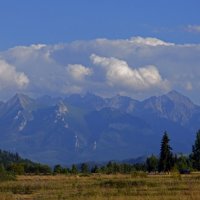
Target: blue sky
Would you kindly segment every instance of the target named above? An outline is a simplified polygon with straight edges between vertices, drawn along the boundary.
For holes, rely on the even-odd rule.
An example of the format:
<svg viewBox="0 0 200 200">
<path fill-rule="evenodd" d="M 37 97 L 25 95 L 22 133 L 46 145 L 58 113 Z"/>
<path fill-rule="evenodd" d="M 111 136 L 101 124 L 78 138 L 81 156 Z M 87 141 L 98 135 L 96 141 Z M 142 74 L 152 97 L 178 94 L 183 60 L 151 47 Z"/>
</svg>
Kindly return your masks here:
<svg viewBox="0 0 200 200">
<path fill-rule="evenodd" d="M 117 94 L 129 96 L 138 99 L 143 99 L 153 95 L 160 95 L 172 90 L 178 90 L 200 105 L 200 56 L 200 0 L 194 0 L 0 0 L 0 99 L 10 98 L 14 93 L 19 92 L 34 96 L 39 96 L 47 94 L 57 96 L 64 96 L 73 93 L 83 94 L 89 92 L 105 96 L 112 96 Z"/>
<path fill-rule="evenodd" d="M 186 28 L 189 25 L 198 25 L 200 20 L 200 14 L 199 10 L 200 4 L 200 0 L 99 0 L 25 0 L 0 0 L 0 24 L 1 28 L 0 35 L 0 49 L 4 50 L 17 45 L 26 45 L 38 43 L 52 44 L 72 41 L 77 40 L 88 40 L 98 38 L 107 38 L 111 39 L 122 38 L 128 38 L 137 35 L 145 37 L 156 37 L 168 41 L 179 43 L 195 43 L 200 42 L 200 35 L 196 33 L 187 31 Z"/>
</svg>

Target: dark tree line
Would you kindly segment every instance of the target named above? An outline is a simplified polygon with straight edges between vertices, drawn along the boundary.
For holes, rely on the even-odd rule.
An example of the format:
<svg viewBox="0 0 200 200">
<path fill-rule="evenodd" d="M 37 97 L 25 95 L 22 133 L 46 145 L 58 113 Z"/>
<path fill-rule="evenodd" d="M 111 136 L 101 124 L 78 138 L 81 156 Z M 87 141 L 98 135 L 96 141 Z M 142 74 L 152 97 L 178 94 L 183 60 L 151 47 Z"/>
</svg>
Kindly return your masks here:
<svg viewBox="0 0 200 200">
<path fill-rule="evenodd" d="M 72 164 L 71 168 L 65 168 L 59 165 L 56 165 L 53 170 L 53 173 L 56 174 L 79 174 L 77 173 L 86 174 L 94 173 L 111 174 L 115 174 L 119 173 L 124 174 L 129 174 L 138 171 L 146 171 L 146 168 L 144 163 L 129 164 L 125 163 L 118 163 L 113 161 L 109 161 L 106 165 L 100 166 L 96 165 L 92 166 L 88 166 L 90 165 L 86 163 L 82 163 L 80 166 Z"/>
</svg>

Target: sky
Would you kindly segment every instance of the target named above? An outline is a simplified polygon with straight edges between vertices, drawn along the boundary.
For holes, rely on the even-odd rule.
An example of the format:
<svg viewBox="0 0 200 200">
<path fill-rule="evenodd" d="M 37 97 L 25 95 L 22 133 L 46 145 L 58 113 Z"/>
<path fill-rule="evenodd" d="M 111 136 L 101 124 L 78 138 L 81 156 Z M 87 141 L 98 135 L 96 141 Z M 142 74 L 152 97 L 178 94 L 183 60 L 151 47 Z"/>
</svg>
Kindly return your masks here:
<svg viewBox="0 0 200 200">
<path fill-rule="evenodd" d="M 200 0 L 81 0 L 0 0 L 0 99 L 6 99 L 19 92 L 34 96 L 48 95 L 63 96 L 73 93 L 83 94 L 89 92 L 104 96 L 112 96 L 117 94 L 129 96 L 138 99 L 143 99 L 153 95 L 160 95 L 172 90 L 177 90 L 189 97 L 196 103 L 200 104 L 200 59 L 200 14 L 199 10 Z"/>
</svg>

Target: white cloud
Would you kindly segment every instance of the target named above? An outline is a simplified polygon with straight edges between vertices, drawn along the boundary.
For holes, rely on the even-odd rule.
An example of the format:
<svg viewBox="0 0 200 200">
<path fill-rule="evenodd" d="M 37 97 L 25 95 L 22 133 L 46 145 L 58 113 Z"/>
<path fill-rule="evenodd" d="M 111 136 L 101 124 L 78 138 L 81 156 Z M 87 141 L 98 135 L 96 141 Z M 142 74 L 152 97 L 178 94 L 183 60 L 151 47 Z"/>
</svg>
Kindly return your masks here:
<svg viewBox="0 0 200 200">
<path fill-rule="evenodd" d="M 101 57 L 94 54 L 92 54 L 90 58 L 94 64 L 102 66 L 106 71 L 106 77 L 109 84 L 109 85 L 114 86 L 121 86 L 130 88 L 134 90 L 143 90 L 148 89 L 154 87 L 162 88 L 166 88 L 168 87 L 168 83 L 165 79 L 164 81 L 159 73 L 159 72 L 155 66 L 150 66 L 144 67 L 137 69 L 132 68 L 128 65 L 126 61 L 118 59 L 113 57 L 109 58 L 105 57 Z"/>
<path fill-rule="evenodd" d="M 29 83 L 29 80 L 27 76 L 22 72 L 17 72 L 14 66 L 9 64 L 5 61 L 4 60 L 0 60 L 0 88 L 2 89 L 11 87 L 22 88 L 26 87 Z"/>
<path fill-rule="evenodd" d="M 0 59 L 9 65 L 13 67 L 14 71 L 18 76 L 18 78 L 13 78 L 9 81 L 0 81 L 1 88 L 5 85 L 14 88 L 20 88 L 21 92 L 27 92 L 36 95 L 46 94 L 59 96 L 75 92 L 80 93 L 89 91 L 103 95 L 110 94 L 108 95 L 122 94 L 136 98 L 144 98 L 153 95 L 158 95 L 164 93 L 170 82 L 170 88 L 179 90 L 186 95 L 193 95 L 199 101 L 198 93 L 200 92 L 199 86 L 200 68 L 200 44 L 174 44 L 155 38 L 150 38 L 135 37 L 127 39 L 96 39 L 88 41 L 76 41 L 64 44 L 19 46 L 8 50 L 0 52 Z M 95 63 L 90 58 L 91 54 L 99 55 L 100 59 L 99 64 L 102 67 L 97 67 Z M 103 65 L 103 57 L 108 66 Z M 26 80 L 21 82 L 21 87 L 18 80 Z M 3 92 L 1 89 L 0 97 L 1 98 Z M 1 79 L 9 79 L 1 76 Z M 4 91 L 6 97 L 7 90 Z M 11 96 L 11 91 L 7 97 Z M 22 74 L 20 79 L 19 74 Z M 78 63 L 74 65 L 71 64 Z"/>
<path fill-rule="evenodd" d="M 84 80 L 86 76 L 90 76 L 92 74 L 92 70 L 91 69 L 84 66 L 80 64 L 68 64 L 67 69 L 68 74 L 74 79 L 78 81 L 80 81 Z"/>
<path fill-rule="evenodd" d="M 192 32 L 200 33 L 200 25 L 188 25 L 186 28 L 187 31 Z"/>
<path fill-rule="evenodd" d="M 171 43 L 165 42 L 156 38 L 148 37 L 145 38 L 141 37 L 137 36 L 139 37 L 132 37 L 130 40 L 130 42 L 138 45 L 142 45 L 155 46 L 170 46 L 175 44 L 173 43 Z"/>
<path fill-rule="evenodd" d="M 15 59 L 17 63 L 18 62 L 24 62 L 30 60 L 36 59 L 41 56 L 44 57 L 44 53 L 45 49 L 46 46 L 48 50 L 50 48 L 43 44 L 32 44 L 34 45 L 26 46 L 17 46 L 8 50 L 9 51 L 5 52 L 5 58 L 7 55 L 12 56 L 13 60 Z"/>
</svg>

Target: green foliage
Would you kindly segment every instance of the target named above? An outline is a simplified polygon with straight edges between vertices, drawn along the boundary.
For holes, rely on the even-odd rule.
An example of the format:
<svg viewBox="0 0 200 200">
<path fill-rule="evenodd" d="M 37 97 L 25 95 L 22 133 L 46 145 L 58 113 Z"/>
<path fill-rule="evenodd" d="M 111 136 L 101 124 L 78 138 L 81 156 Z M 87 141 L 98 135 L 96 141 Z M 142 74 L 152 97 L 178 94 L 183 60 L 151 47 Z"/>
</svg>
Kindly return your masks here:
<svg viewBox="0 0 200 200">
<path fill-rule="evenodd" d="M 70 171 L 72 175 L 73 174 L 77 174 L 78 172 L 77 166 L 74 164 L 73 164 Z"/>
<path fill-rule="evenodd" d="M 158 158 L 156 156 L 152 155 L 151 156 L 147 158 L 146 163 L 146 167 L 148 172 L 154 172 L 158 171 Z"/>
<path fill-rule="evenodd" d="M 124 163 L 122 165 L 121 163 L 120 169 L 121 171 L 120 172 L 124 174 L 128 174 L 135 170 L 135 169 L 132 165 Z"/>
<path fill-rule="evenodd" d="M 190 158 L 181 154 L 181 155 L 177 157 L 177 155 L 175 159 L 175 164 L 174 168 L 175 168 L 179 171 L 188 169 L 192 169 L 192 164 Z"/>
<path fill-rule="evenodd" d="M 100 170 L 98 166 L 96 164 L 93 168 L 92 166 L 91 173 L 100 173 Z"/>
<path fill-rule="evenodd" d="M 49 174 L 51 173 L 51 169 L 48 165 L 44 165 L 39 163 L 35 163 L 27 159 L 24 159 L 20 157 L 18 153 L 13 153 L 5 151 L 0 150 L 0 173 L 3 169 L 4 170 L 8 172 L 13 173 L 17 175 L 28 174 Z"/>
<path fill-rule="evenodd" d="M 135 170 L 136 171 L 146 171 L 146 167 L 145 163 L 135 163 L 133 166 L 133 167 Z"/>
<path fill-rule="evenodd" d="M 2 172 L 0 172 L 0 182 L 8 181 L 12 181 L 17 179 L 16 178 L 15 175 L 6 171 Z"/>
<path fill-rule="evenodd" d="M 38 169 L 39 174 L 42 174 L 47 175 L 52 173 L 52 172 L 51 168 L 47 165 L 37 164 L 36 167 L 37 171 Z"/>
<path fill-rule="evenodd" d="M 125 163 L 118 163 L 110 161 L 107 164 L 99 168 L 97 166 L 93 168 L 92 168 L 91 172 L 94 173 L 111 174 L 118 174 L 116 173 L 125 174 L 130 174 L 136 171 L 146 171 L 146 167 L 144 163 L 129 164 Z M 96 167 L 97 172 L 94 172 L 94 170 Z"/>
<path fill-rule="evenodd" d="M 51 169 L 48 165 L 44 165 L 30 161 L 31 160 L 21 158 L 18 153 L 13 153 L 6 151 L 0 150 L 0 172 L 4 169 L 9 172 L 14 173 L 18 175 L 20 175 L 28 173 L 40 174 L 40 173 L 44 174 L 48 174 L 51 173 Z"/>
<path fill-rule="evenodd" d="M 11 164 L 10 166 L 8 166 L 7 170 L 15 174 L 19 175 L 23 175 L 25 171 L 24 170 L 24 165 L 21 163 L 15 163 Z"/>
<path fill-rule="evenodd" d="M 164 132 L 164 133 L 161 143 L 160 156 L 159 160 L 158 167 L 159 172 L 169 172 L 173 167 L 174 162 L 173 161 L 173 155 L 171 151 L 172 149 L 169 144 L 169 140 L 170 142 L 167 132 Z"/>
<path fill-rule="evenodd" d="M 3 165 L 1 163 L 0 168 L 0 182 L 7 181 L 17 180 L 16 179 L 15 174 L 11 173 L 6 171 Z"/>
<path fill-rule="evenodd" d="M 119 164 L 118 164 L 114 162 L 110 162 L 112 161 L 108 162 L 108 164 L 106 166 L 106 173 L 109 174 L 115 174 L 120 172 L 120 168 Z"/>
<path fill-rule="evenodd" d="M 55 173 L 61 173 L 62 172 L 62 168 L 61 165 L 55 165 L 53 171 Z"/>
<path fill-rule="evenodd" d="M 196 137 L 194 145 L 192 147 L 192 154 L 190 156 L 192 163 L 194 169 L 199 170 L 200 170 L 200 130 L 196 133 Z"/>
<path fill-rule="evenodd" d="M 32 164 L 33 162 L 27 159 L 24 159 L 20 157 L 18 153 L 13 153 L 6 151 L 0 150 L 0 164 L 4 166 L 6 168 L 12 164 L 15 163 L 21 163 Z"/>
<path fill-rule="evenodd" d="M 81 168 L 81 173 L 86 174 L 90 173 L 89 172 L 89 169 L 87 164 L 86 163 L 82 163 Z"/>
</svg>

